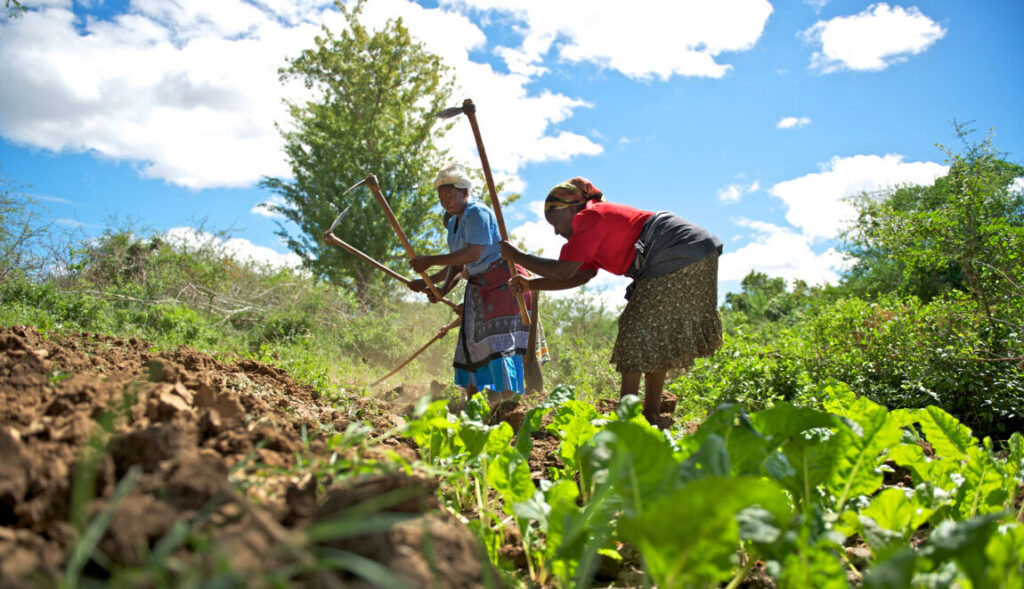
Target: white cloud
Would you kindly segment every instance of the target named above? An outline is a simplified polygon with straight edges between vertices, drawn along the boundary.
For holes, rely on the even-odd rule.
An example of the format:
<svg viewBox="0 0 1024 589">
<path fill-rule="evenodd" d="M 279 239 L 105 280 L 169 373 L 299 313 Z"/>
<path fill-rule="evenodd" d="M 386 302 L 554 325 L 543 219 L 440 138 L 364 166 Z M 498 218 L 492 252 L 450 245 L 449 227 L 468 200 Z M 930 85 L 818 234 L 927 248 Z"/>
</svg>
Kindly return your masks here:
<svg viewBox="0 0 1024 589">
<path fill-rule="evenodd" d="M 301 267 L 301 260 L 297 254 L 292 253 L 282 254 L 268 247 L 259 246 L 244 238 L 237 238 L 223 239 L 211 233 L 197 230 L 191 227 L 176 227 L 167 231 L 165 235 L 168 242 L 175 246 L 193 249 L 213 249 L 242 262 L 250 262 L 277 268 L 285 267 L 296 268 Z"/>
<path fill-rule="evenodd" d="M 928 49 L 946 34 L 946 29 L 925 15 L 917 8 L 890 7 L 887 3 L 877 3 L 856 15 L 839 17 L 826 21 L 819 21 L 801 34 L 806 41 L 821 46 L 812 56 L 811 68 L 826 74 L 845 69 L 857 71 L 878 71 L 905 60 Z"/>
<path fill-rule="evenodd" d="M 755 181 L 749 185 L 737 184 L 732 184 L 720 189 L 717 194 L 720 202 L 727 203 L 733 203 L 737 202 L 746 194 L 752 193 L 760 189 L 759 181 Z"/>
<path fill-rule="evenodd" d="M 764 222 L 740 219 L 733 224 L 753 230 L 754 237 L 751 243 L 735 251 L 727 251 L 720 257 L 719 270 L 719 282 L 738 281 L 754 270 L 776 277 L 783 277 L 788 283 L 795 279 L 803 280 L 812 285 L 837 282 L 844 263 L 843 255 L 832 247 L 818 254 L 812 248 L 811 239 L 791 229 Z"/>
<path fill-rule="evenodd" d="M 775 126 L 779 129 L 784 129 L 799 128 L 807 125 L 811 123 L 811 119 L 807 117 L 799 117 L 787 116 L 779 120 Z"/>
<path fill-rule="evenodd" d="M 6 80 L 0 91 L 0 133 L 14 142 L 55 151 L 81 151 L 121 160 L 138 161 L 142 174 L 192 188 L 250 185 L 263 174 L 282 175 L 288 172 L 280 152 L 280 139 L 272 123 L 285 117 L 279 100 L 283 92 L 275 74 L 286 52 L 299 48 L 317 29 L 311 24 L 290 31 L 243 2 L 184 2 L 174 4 L 150 1 L 133 3 L 131 11 L 108 21 L 78 21 L 67 5 L 35 10 L 0 27 L 0 79 Z"/>
<path fill-rule="evenodd" d="M 126 12 L 108 20 L 76 20 L 68 0 L 32 10 L 21 19 L 0 24 L 0 135 L 16 143 L 52 151 L 90 152 L 102 157 L 136 162 L 142 174 L 194 189 L 251 186 L 262 176 L 289 176 L 275 122 L 287 125 L 289 119 L 280 99 L 306 96 L 301 84 L 281 85 L 276 70 L 313 43 L 321 23 L 338 32 L 345 23 L 330 1 L 274 0 L 253 3 L 242 0 L 182 0 L 173 4 L 157 0 L 133 0 Z M 469 52 L 486 46 L 482 30 L 462 14 L 442 9 L 426 9 L 409 0 L 376 0 L 366 5 L 363 18 L 369 26 L 380 26 L 390 17 L 401 17 L 412 33 L 453 67 L 461 88 L 454 99 L 473 98 L 477 105 L 481 130 L 494 172 L 513 177 L 524 164 L 601 153 L 602 147 L 584 136 L 556 128 L 587 102 L 553 92 L 529 90 L 533 74 L 496 72 L 489 64 L 471 61 Z M 479 161 L 467 122 L 460 120 L 448 137 L 454 156 L 467 161 Z"/>
<path fill-rule="evenodd" d="M 571 62 L 587 62 L 618 71 L 631 78 L 647 79 L 656 77 L 665 80 L 675 75 L 720 78 L 730 70 L 732 66 L 718 62 L 724 53 L 750 50 L 758 40 L 773 9 L 768 0 L 693 0 L 686 2 L 666 2 L 662 0 L 635 0 L 628 2 L 613 0 L 517 0 L 444 0 L 443 4 L 459 9 L 468 8 L 492 12 L 512 22 L 506 26 L 523 34 L 523 41 L 519 47 L 499 49 L 510 71 L 532 76 L 543 69 L 544 59 L 553 49 L 561 59 Z"/>
<path fill-rule="evenodd" d="M 816 14 L 818 12 L 830 2 L 830 0 L 803 0 L 803 3 L 812 6 L 815 10 Z"/>
<path fill-rule="evenodd" d="M 936 178 L 947 173 L 947 167 L 933 162 L 903 162 L 904 156 L 896 154 L 889 154 L 884 156 L 860 155 L 842 158 L 837 156 L 821 167 L 821 171 L 790 180 L 778 183 L 771 187 L 770 193 L 784 202 L 788 208 L 786 220 L 810 238 L 833 238 L 838 236 L 842 229 L 853 217 L 853 207 L 843 199 L 864 192 L 873 192 L 904 184 L 931 185 Z"/>
<path fill-rule="evenodd" d="M 820 241 L 837 238 L 845 225 L 853 218 L 854 210 L 845 198 L 864 192 L 871 193 L 906 184 L 929 185 L 948 171 L 948 167 L 932 162 L 904 162 L 902 155 L 890 154 L 885 156 L 861 155 L 843 158 L 837 156 L 821 166 L 819 172 L 775 184 L 768 190 L 773 196 L 782 200 L 787 208 L 785 219 L 792 226 L 786 227 L 761 221 L 741 218 L 732 223 L 752 231 L 751 242 L 735 251 L 728 250 L 721 256 L 719 280 L 725 283 L 740 280 L 753 270 L 784 278 L 789 282 L 798 278 L 810 284 L 836 283 L 847 262 L 842 254 L 832 247 L 821 249 Z"/>
<path fill-rule="evenodd" d="M 1009 187 L 1009 191 L 1012 193 L 1019 193 L 1024 192 L 1024 177 L 1018 177 L 1013 181 Z"/>
<path fill-rule="evenodd" d="M 73 201 L 63 198 L 46 195 L 36 194 L 31 194 L 31 198 L 32 198 L 48 202 L 52 202 L 62 204 L 74 205 L 75 203 Z"/>
<path fill-rule="evenodd" d="M 288 203 L 281 195 L 272 195 L 269 199 L 254 206 L 249 212 L 253 214 L 273 219 L 285 219 L 284 215 L 269 209 L 267 205 L 273 205 L 283 207 L 287 207 Z"/>
</svg>

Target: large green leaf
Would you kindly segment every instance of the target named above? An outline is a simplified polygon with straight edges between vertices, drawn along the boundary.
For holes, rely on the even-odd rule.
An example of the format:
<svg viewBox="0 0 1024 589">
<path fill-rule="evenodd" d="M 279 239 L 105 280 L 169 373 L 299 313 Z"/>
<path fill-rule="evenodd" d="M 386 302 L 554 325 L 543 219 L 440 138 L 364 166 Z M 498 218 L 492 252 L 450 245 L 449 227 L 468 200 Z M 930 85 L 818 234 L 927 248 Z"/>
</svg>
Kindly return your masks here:
<svg viewBox="0 0 1024 589">
<path fill-rule="evenodd" d="M 913 533 L 932 516 L 935 510 L 929 497 L 924 496 L 912 491 L 908 494 L 907 490 L 896 488 L 886 488 L 873 497 L 870 504 L 861 511 L 861 522 L 866 527 L 870 527 L 869 523 L 864 522 L 865 517 L 881 528 L 897 533 L 900 541 L 907 541 Z M 872 542 L 869 534 L 865 533 L 872 547 L 877 550 L 882 548 L 884 543 Z M 874 538 L 881 539 L 881 535 L 875 535 Z"/>
<path fill-rule="evenodd" d="M 725 476 L 730 475 L 730 456 L 724 440 L 716 434 L 709 435 L 704 443 L 684 461 L 680 468 L 680 476 L 685 481 L 712 475 Z"/>
<path fill-rule="evenodd" d="M 721 405 L 704 421 L 694 437 L 703 445 L 710 436 L 716 435 L 724 441 L 728 453 L 731 472 L 737 475 L 755 475 L 760 474 L 761 465 L 773 446 L 773 440 L 757 430 L 751 421 L 750 416 L 737 405 Z"/>
<path fill-rule="evenodd" d="M 825 410 L 836 415 L 850 419 L 856 419 L 856 403 L 858 399 L 857 395 L 851 391 L 848 384 L 840 382 L 832 382 L 827 384 L 821 389 L 822 405 Z"/>
<path fill-rule="evenodd" d="M 646 503 L 643 512 L 622 517 L 619 528 L 620 536 L 639 548 L 649 571 L 658 587 L 683 587 L 711 585 L 729 578 L 736 568 L 732 559 L 737 551 L 739 536 L 738 512 L 748 507 L 758 506 L 774 514 L 779 521 L 784 521 L 790 514 L 788 501 L 779 486 L 771 481 L 750 477 L 729 477 L 713 476 L 695 480 L 684 487 Z"/>
<path fill-rule="evenodd" d="M 986 574 L 987 578 L 985 586 L 1000 589 L 1024 589 L 1024 525 L 1015 524 L 1010 526 L 1006 526 L 993 534 L 985 550 L 987 561 Z"/>
<path fill-rule="evenodd" d="M 837 417 L 814 409 L 779 403 L 774 407 L 751 416 L 752 425 L 770 440 L 773 451 L 768 453 L 762 464 L 762 472 L 783 483 L 798 501 L 809 507 L 818 501 L 816 487 L 829 478 L 838 460 L 836 449 L 836 437 L 830 433 L 836 427 Z"/>
<path fill-rule="evenodd" d="M 591 445 L 586 446 L 581 454 L 584 461 L 581 478 L 596 485 L 608 485 L 616 495 L 622 497 L 628 512 L 636 513 L 644 510 L 644 504 L 674 489 L 679 483 L 677 472 L 679 467 L 666 440 L 651 427 L 627 421 L 615 421 L 607 424 L 593 439 Z"/>
<path fill-rule="evenodd" d="M 962 424 L 954 417 L 936 406 L 930 406 L 917 412 L 918 422 L 925 437 L 932 446 L 937 457 L 956 460 L 966 458 L 968 448 L 978 446 L 978 441 L 972 434 L 970 429 Z"/>
<path fill-rule="evenodd" d="M 1003 468 L 1005 475 L 1004 483 L 1007 490 L 1007 502 L 1005 506 L 1006 510 L 1011 510 L 1015 508 L 1013 502 L 1020 488 L 1021 483 L 1024 482 L 1024 436 L 1019 432 L 1014 432 L 1008 441 L 1009 453 Z"/>
<path fill-rule="evenodd" d="M 829 479 L 839 459 L 836 436 L 824 438 L 821 432 L 802 435 L 786 440 L 781 446 L 781 450 L 775 452 L 765 461 L 764 472 L 770 477 L 782 483 L 791 494 L 796 502 L 808 508 L 821 504 L 821 496 L 817 490 L 819 486 Z"/>
<path fill-rule="evenodd" d="M 769 436 L 778 444 L 800 436 L 809 430 L 835 427 L 836 419 L 833 415 L 807 407 L 801 407 L 786 403 L 779 403 L 771 408 L 751 415 L 751 421 L 755 429 L 765 436 Z"/>
<path fill-rule="evenodd" d="M 406 435 L 412 437 L 419 447 L 427 450 L 429 459 L 435 460 L 451 455 L 453 451 L 451 430 L 456 429 L 456 424 L 451 421 L 447 408 L 448 401 L 442 399 L 431 403 L 425 408 L 420 407 L 422 413 L 419 417 L 408 422 L 405 428 Z"/>
<path fill-rule="evenodd" d="M 455 429 L 459 441 L 466 454 L 467 460 L 472 460 L 478 457 L 482 453 L 490 432 L 493 428 L 481 422 L 468 419 L 461 419 Z"/>
<path fill-rule="evenodd" d="M 567 402 L 556 409 L 552 423 L 548 426 L 548 430 L 558 436 L 562 441 L 559 450 L 559 455 L 571 471 L 579 470 L 579 453 L 580 447 L 591 439 L 598 430 L 591 422 L 598 418 L 598 413 L 592 404 L 573 400 Z"/>
<path fill-rule="evenodd" d="M 511 514 L 514 504 L 530 499 L 534 492 L 535 488 L 531 478 L 528 462 L 513 448 L 509 448 L 493 458 L 488 464 L 487 475 L 489 485 L 502 495 L 506 512 Z"/>
<path fill-rule="evenodd" d="M 889 421 L 886 408 L 862 397 L 853 401 L 848 405 L 847 418 L 839 421 L 835 445 L 837 453 L 837 463 L 825 486 L 835 498 L 835 510 L 841 511 L 848 500 L 854 497 L 873 494 L 882 484 L 883 477 L 879 467 L 884 461 L 884 452 L 899 442 L 903 430 Z"/>
<path fill-rule="evenodd" d="M 971 581 L 975 588 L 987 587 L 989 559 L 986 553 L 986 549 L 992 537 L 997 531 L 1000 516 L 996 514 L 987 514 L 964 521 L 945 520 L 934 528 L 921 552 L 935 562 L 955 561 Z"/>
<path fill-rule="evenodd" d="M 906 468 L 911 471 L 912 479 L 915 484 L 934 480 L 931 474 L 931 467 L 929 459 L 925 455 L 921 447 L 916 444 L 908 444 L 904 443 L 889 448 L 888 457 L 899 466 Z"/>
<path fill-rule="evenodd" d="M 849 584 L 846 579 L 846 572 L 840 559 L 834 548 L 828 548 L 820 543 L 815 545 L 798 546 L 796 550 L 785 557 L 782 563 L 782 571 L 779 581 L 779 586 L 795 589 L 849 589 Z"/>
<path fill-rule="evenodd" d="M 908 547 L 904 546 L 892 554 L 889 558 L 874 563 L 864 575 L 863 586 L 867 589 L 905 589 L 910 586 L 918 556 L 916 551 Z"/>
<path fill-rule="evenodd" d="M 515 446 L 524 457 L 528 458 L 532 450 L 532 434 L 540 428 L 542 418 L 556 407 L 572 399 L 574 394 L 573 388 L 568 387 L 557 387 L 548 398 L 526 412 L 524 419 L 516 435 Z"/>
<path fill-rule="evenodd" d="M 1010 450 L 1007 460 L 1006 467 L 1006 473 L 1009 477 L 1015 479 L 1019 484 L 1024 478 L 1024 436 L 1019 432 L 1014 432 L 1010 437 L 1008 441 L 1008 446 Z"/>
<path fill-rule="evenodd" d="M 509 449 L 514 433 L 510 425 L 506 422 L 502 422 L 491 429 L 488 433 L 484 449 L 485 453 L 490 457 L 497 456 L 504 453 Z"/>
<path fill-rule="evenodd" d="M 512 507 L 515 517 L 536 521 L 540 530 L 544 533 L 543 557 L 554 574 L 564 585 L 568 585 L 578 570 L 578 564 L 587 560 L 610 536 L 617 505 L 613 502 L 608 501 L 609 494 L 605 492 L 595 496 L 582 507 L 577 506 L 579 491 L 574 481 L 564 479 L 553 484 L 544 482 L 529 500 L 517 503 Z"/>
<path fill-rule="evenodd" d="M 971 447 L 967 451 L 967 459 L 961 470 L 963 480 L 956 494 L 957 509 L 962 519 L 969 519 L 977 515 L 1002 511 L 1006 502 L 1008 493 L 1005 473 L 987 448 Z"/>
<path fill-rule="evenodd" d="M 933 460 L 926 457 L 921 447 L 915 443 L 910 444 L 901 444 L 890 448 L 888 457 L 898 465 L 910 469 L 915 486 L 925 483 L 935 486 L 948 492 L 954 491 L 958 485 L 957 480 L 961 469 L 959 461 L 947 460 Z"/>
</svg>

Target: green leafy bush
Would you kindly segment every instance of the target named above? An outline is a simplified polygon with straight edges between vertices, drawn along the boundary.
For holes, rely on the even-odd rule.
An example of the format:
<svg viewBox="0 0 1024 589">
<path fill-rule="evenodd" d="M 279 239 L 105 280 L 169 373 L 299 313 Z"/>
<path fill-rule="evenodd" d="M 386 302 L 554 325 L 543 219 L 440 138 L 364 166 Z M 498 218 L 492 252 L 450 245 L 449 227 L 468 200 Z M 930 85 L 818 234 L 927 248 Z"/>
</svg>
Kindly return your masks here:
<svg viewBox="0 0 1024 589">
<path fill-rule="evenodd" d="M 940 406 L 980 433 L 1004 438 L 1024 424 L 1024 370 L 1011 358 L 1022 349 L 1019 335 L 1008 326 L 993 326 L 968 296 L 954 292 L 925 304 L 916 298 L 887 297 L 876 302 L 853 298 L 817 302 L 809 308 L 803 321 L 788 326 L 772 324 L 752 329 L 739 329 L 725 336 L 723 348 L 710 359 L 699 360 L 689 374 L 670 383 L 669 390 L 679 395 L 683 413 L 699 418 L 724 401 L 739 403 L 749 410 L 760 410 L 782 400 L 811 404 L 821 402 L 814 394 L 821 383 L 844 382 L 854 391 L 892 409 Z"/>
</svg>

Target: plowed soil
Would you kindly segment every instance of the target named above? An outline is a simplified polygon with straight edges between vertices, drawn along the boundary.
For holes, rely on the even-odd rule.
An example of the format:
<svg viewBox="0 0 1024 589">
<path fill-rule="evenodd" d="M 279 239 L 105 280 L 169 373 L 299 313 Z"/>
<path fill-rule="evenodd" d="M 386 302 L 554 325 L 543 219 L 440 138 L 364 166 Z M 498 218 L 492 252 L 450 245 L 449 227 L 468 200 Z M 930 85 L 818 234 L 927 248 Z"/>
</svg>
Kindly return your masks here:
<svg viewBox="0 0 1024 589">
<path fill-rule="evenodd" d="M 354 554 L 382 565 L 411 586 L 471 587 L 500 584 L 470 531 L 456 518 L 437 509 L 436 480 L 406 472 L 418 455 L 411 442 L 393 434 L 404 421 L 384 402 L 358 398 L 328 401 L 275 367 L 249 360 L 226 363 L 186 347 L 171 351 L 153 351 L 147 343 L 86 333 L 45 337 L 34 329 L 0 327 L 0 587 L 52 586 L 70 574 L 103 579 L 130 566 L 151 581 L 154 567 L 173 585 L 175 562 L 184 570 L 202 570 L 249 587 L 276 582 L 299 587 L 360 586 L 365 583 L 342 570 L 323 573 L 325 555 Z M 371 533 L 345 533 L 327 524 L 369 520 L 384 515 L 396 522 Z M 355 420 L 371 424 L 370 442 L 341 447 L 335 440 Z M 353 516 L 366 499 L 387 499 L 376 515 Z"/>
</svg>

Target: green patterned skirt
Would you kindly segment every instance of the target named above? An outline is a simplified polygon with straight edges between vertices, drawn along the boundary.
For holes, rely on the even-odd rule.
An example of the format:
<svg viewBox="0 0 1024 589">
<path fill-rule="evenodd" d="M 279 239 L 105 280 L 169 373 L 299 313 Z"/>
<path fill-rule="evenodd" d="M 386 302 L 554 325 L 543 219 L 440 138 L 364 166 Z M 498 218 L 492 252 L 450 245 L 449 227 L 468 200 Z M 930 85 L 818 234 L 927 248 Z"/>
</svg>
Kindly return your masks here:
<svg viewBox="0 0 1024 589">
<path fill-rule="evenodd" d="M 711 356 L 722 344 L 722 327 L 717 303 L 718 255 L 713 253 L 692 264 L 667 275 L 637 281 L 632 295 L 618 320 L 618 332 L 611 359 L 618 372 L 658 373 L 673 369 L 688 369 L 693 365 L 695 358 Z"/>
</svg>

